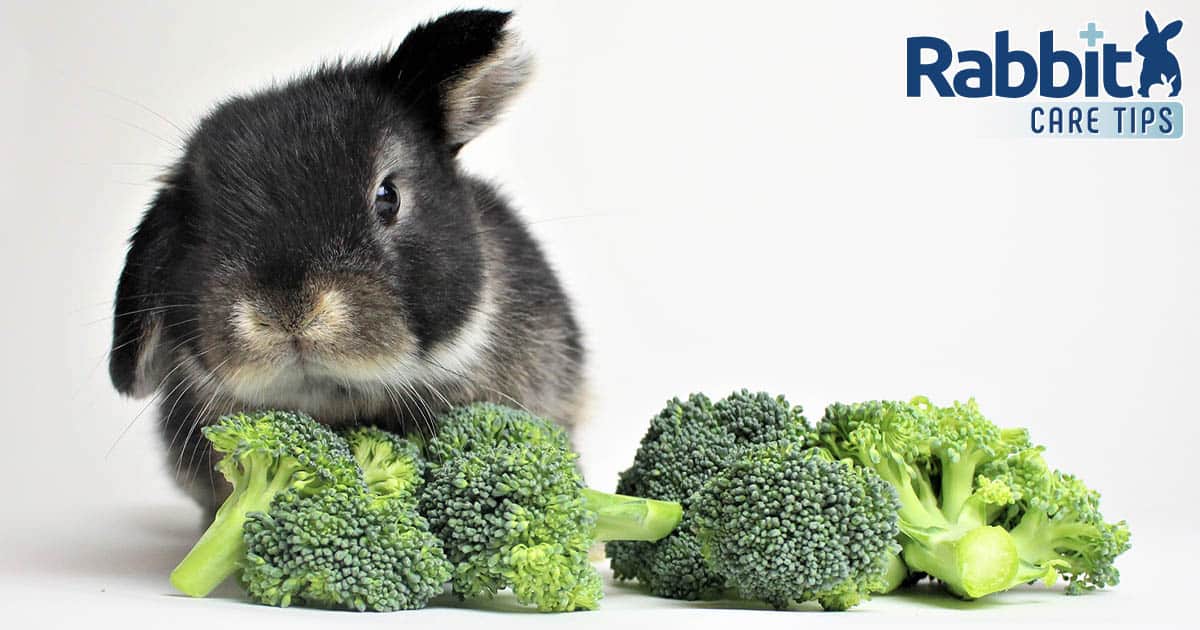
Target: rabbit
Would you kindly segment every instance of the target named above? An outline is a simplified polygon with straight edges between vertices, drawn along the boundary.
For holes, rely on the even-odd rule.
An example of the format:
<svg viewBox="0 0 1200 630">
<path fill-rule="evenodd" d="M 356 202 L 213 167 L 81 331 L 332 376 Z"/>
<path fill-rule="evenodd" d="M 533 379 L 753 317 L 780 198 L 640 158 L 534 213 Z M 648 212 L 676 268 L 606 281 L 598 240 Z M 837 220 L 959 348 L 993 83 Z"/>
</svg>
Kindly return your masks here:
<svg viewBox="0 0 1200 630">
<path fill-rule="evenodd" d="M 1178 96 L 1181 86 L 1181 78 L 1178 60 L 1167 48 L 1167 42 L 1180 33 L 1183 24 L 1180 19 L 1170 23 L 1160 31 L 1150 12 L 1146 10 L 1145 19 L 1147 34 L 1135 45 L 1135 51 L 1143 57 L 1138 94 L 1143 97 L 1149 97 L 1150 87 L 1160 83 L 1168 83 L 1171 87 L 1170 97 Z"/>
<path fill-rule="evenodd" d="M 331 427 L 369 423 L 398 432 L 433 432 L 438 415 L 455 406 L 483 400 L 521 407 L 571 428 L 580 419 L 583 401 L 585 350 L 572 305 L 534 237 L 496 187 L 463 172 L 456 157 L 461 148 L 493 123 L 531 75 L 531 59 L 512 30 L 508 11 L 456 11 L 414 28 L 392 54 L 373 59 L 332 63 L 284 84 L 223 102 L 197 125 L 177 162 L 169 167 L 130 240 L 114 303 L 110 375 L 116 391 L 132 397 L 154 396 L 167 460 L 180 485 L 211 512 L 232 490 L 212 468 L 218 459 L 199 430 L 227 413 L 272 408 L 303 411 Z"/>
</svg>

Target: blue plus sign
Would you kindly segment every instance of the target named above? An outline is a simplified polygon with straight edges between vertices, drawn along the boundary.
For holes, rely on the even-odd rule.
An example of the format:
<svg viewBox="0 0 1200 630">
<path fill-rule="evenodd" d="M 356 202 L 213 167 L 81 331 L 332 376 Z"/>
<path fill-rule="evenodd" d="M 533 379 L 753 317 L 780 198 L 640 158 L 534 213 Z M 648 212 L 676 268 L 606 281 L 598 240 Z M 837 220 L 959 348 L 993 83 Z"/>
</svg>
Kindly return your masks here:
<svg viewBox="0 0 1200 630">
<path fill-rule="evenodd" d="M 1104 32 L 1096 29 L 1096 24 L 1090 21 L 1087 25 L 1087 30 L 1078 32 L 1081 39 L 1086 39 L 1088 47 L 1094 47 L 1096 44 L 1096 40 L 1104 38 Z"/>
</svg>

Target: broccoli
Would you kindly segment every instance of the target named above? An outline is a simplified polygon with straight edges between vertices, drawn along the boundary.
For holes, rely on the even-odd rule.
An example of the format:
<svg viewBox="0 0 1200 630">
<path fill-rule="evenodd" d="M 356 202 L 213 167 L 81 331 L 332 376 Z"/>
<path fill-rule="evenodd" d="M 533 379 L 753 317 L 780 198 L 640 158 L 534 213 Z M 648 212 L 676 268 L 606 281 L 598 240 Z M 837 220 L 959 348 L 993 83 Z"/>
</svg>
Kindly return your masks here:
<svg viewBox="0 0 1200 630">
<path fill-rule="evenodd" d="M 715 403 L 703 394 L 693 394 L 686 400 L 673 399 L 651 422 L 631 466 L 620 475 L 617 493 L 681 502 L 686 516 L 674 533 L 656 542 L 611 542 L 605 546 L 614 574 L 619 579 L 636 579 L 657 596 L 680 599 L 702 599 L 716 597 L 724 591 L 727 579 L 711 567 L 704 556 L 691 506 L 692 498 L 708 480 L 731 465 L 743 449 L 776 441 L 805 445 L 810 438 L 811 430 L 800 407 L 792 407 L 784 398 L 741 390 Z"/>
<path fill-rule="evenodd" d="M 216 513 L 214 520 L 193 548 L 171 574 L 171 582 L 180 592 L 197 597 L 204 596 L 239 569 L 245 556 L 243 526 L 250 512 L 266 512 L 275 497 L 286 490 L 301 496 L 310 496 L 330 488 L 363 488 L 360 472 L 345 442 L 330 430 L 304 414 L 275 411 L 266 411 L 250 414 L 241 413 L 223 417 L 216 423 L 202 429 L 204 435 L 223 456 L 216 467 L 233 486 L 232 492 Z"/>
<path fill-rule="evenodd" d="M 436 436 L 425 444 L 426 461 L 431 471 L 435 471 L 441 463 L 481 448 L 488 448 L 500 444 L 534 445 L 543 444 L 562 449 L 571 449 L 567 434 L 561 427 L 525 411 L 487 402 L 481 402 L 453 408 L 439 419 Z"/>
<path fill-rule="evenodd" d="M 429 473 L 420 508 L 436 534 L 443 539 L 453 570 L 451 585 L 459 597 L 489 597 L 509 586 L 521 604 L 536 606 L 540 611 L 565 611 L 594 608 L 601 596 L 600 580 L 587 558 L 596 517 L 582 508 L 582 482 L 567 435 L 561 427 L 529 413 L 493 403 L 482 402 L 452 409 L 439 420 L 438 432 L 425 445 Z"/>
<path fill-rule="evenodd" d="M 264 604 L 286 607 L 295 602 L 312 607 L 386 611 L 422 608 L 430 598 L 441 593 L 450 573 L 440 541 L 429 531 L 427 522 L 415 511 L 415 504 L 392 500 L 381 500 L 351 487 L 340 487 L 309 495 L 289 490 L 277 496 L 268 513 L 252 513 L 245 525 L 246 559 L 241 581 L 252 598 Z"/>
<path fill-rule="evenodd" d="M 886 587 L 896 550 L 898 500 L 895 491 L 874 473 L 845 461 L 836 461 L 823 449 L 805 449 L 797 442 L 777 442 L 746 450 L 733 464 L 713 477 L 691 500 L 702 550 L 712 569 L 743 597 L 762 600 L 781 610 L 791 604 L 816 600 L 825 610 L 845 610 Z"/>
<path fill-rule="evenodd" d="M 1130 548 L 1130 534 L 1126 522 L 1106 523 L 1099 510 L 1099 494 L 1076 477 L 1048 467 L 1041 455 L 1043 447 L 1027 445 L 984 468 L 983 476 L 991 475 L 1013 488 L 1014 501 L 997 522 L 1013 536 L 1020 562 L 1015 584 L 1039 580 L 1051 583 L 1059 576 L 1067 577 L 1069 584 L 1066 593 L 1073 594 L 1119 584 L 1119 573 L 1114 564 L 1115 558 Z"/>
<path fill-rule="evenodd" d="M 381 500 L 396 500 L 415 505 L 420 488 L 424 480 L 425 464 L 420 445 L 410 440 L 374 427 L 356 427 L 343 433 L 362 472 L 363 477 L 371 494 Z"/>
<path fill-rule="evenodd" d="M 756 423 L 755 407 L 725 404 L 722 418 L 737 418 L 746 432 L 728 433 L 747 440 L 742 450 L 731 449 L 724 471 L 715 471 L 690 500 L 693 509 L 686 511 L 682 503 L 588 490 L 575 468 L 575 454 L 563 447 L 562 430 L 545 420 L 519 412 L 497 413 L 494 408 L 478 408 L 485 421 L 472 422 L 471 406 L 456 414 L 430 443 L 430 451 L 444 454 L 427 484 L 421 505 L 435 532 L 442 537 L 455 568 L 452 583 L 459 596 L 489 596 L 509 585 L 521 602 L 549 611 L 593 608 L 600 596 L 599 578 L 587 561 L 587 550 L 596 540 L 664 544 L 656 553 L 660 566 L 695 568 L 715 575 L 713 590 L 731 586 L 744 596 L 762 599 L 779 607 L 814 599 L 830 609 L 845 609 L 880 587 L 896 546 L 896 501 L 894 491 L 872 473 L 803 449 L 807 428 L 789 406 L 776 417 Z M 741 393 L 731 403 L 755 402 L 772 411 L 784 402 L 767 396 Z M 454 441 L 455 451 L 438 444 L 444 434 Z M 498 431 L 493 420 L 503 416 L 504 430 Z M 684 581 L 690 574 L 678 573 L 674 579 Z"/>
<path fill-rule="evenodd" d="M 922 397 L 909 403 L 885 401 L 830 405 L 817 428 L 820 443 L 838 457 L 848 458 L 873 470 L 894 486 L 900 498 L 899 520 L 903 560 L 911 571 L 931 575 L 960 597 L 977 598 L 1037 579 L 1050 583 L 1061 573 L 1073 583 L 1068 592 L 1116 583 L 1117 573 L 1111 562 L 1129 546 L 1126 524 L 1105 525 L 1097 509 L 1098 497 L 1072 477 L 1048 471 L 1024 429 L 1001 429 L 983 416 L 974 400 L 938 408 Z"/>
<path fill-rule="evenodd" d="M 423 462 L 417 444 L 376 428 L 354 428 L 344 435 L 367 485 L 332 488 L 309 496 L 290 491 L 278 495 L 267 513 L 252 513 L 245 524 L 246 562 L 241 581 L 252 598 L 260 602 L 285 607 L 294 602 L 316 607 L 385 611 L 422 608 L 431 597 L 441 593 L 450 571 L 440 540 L 431 533 L 427 522 L 417 511 L 417 492 L 422 483 Z"/>
</svg>

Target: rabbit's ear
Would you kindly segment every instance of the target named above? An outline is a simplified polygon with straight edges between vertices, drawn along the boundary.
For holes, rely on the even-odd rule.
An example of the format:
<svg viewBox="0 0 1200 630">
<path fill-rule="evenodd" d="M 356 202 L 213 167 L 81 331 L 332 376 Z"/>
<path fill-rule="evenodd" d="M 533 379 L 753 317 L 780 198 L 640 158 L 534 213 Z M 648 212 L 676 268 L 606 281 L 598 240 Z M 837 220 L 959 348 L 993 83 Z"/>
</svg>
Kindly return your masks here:
<svg viewBox="0 0 1200 630">
<path fill-rule="evenodd" d="M 151 206 L 145 213 L 132 238 L 118 286 L 114 306 L 112 346 L 109 357 L 110 377 L 115 388 L 123 394 L 139 398 L 150 395 L 159 386 L 169 359 L 163 351 L 161 340 L 164 312 L 178 296 L 167 297 L 166 269 L 172 257 L 177 255 L 181 229 L 188 203 L 185 192 L 178 182 L 171 183 L 172 176 L 157 194 Z"/>
<path fill-rule="evenodd" d="M 385 80 L 393 82 L 402 99 L 438 131 L 445 143 L 454 148 L 460 147 L 475 137 L 495 121 L 509 101 L 529 79 L 532 68 L 531 60 L 521 47 L 517 37 L 508 27 L 512 13 L 482 10 L 454 11 L 434 21 L 419 26 L 410 32 L 384 67 Z"/>
<path fill-rule="evenodd" d="M 1157 35 L 1159 31 L 1156 22 L 1148 9 L 1145 13 L 1145 20 L 1147 32 L 1152 35 Z"/>
<path fill-rule="evenodd" d="M 1161 32 L 1163 40 L 1171 39 L 1179 34 L 1183 25 L 1181 20 L 1177 20 L 1168 24 Z"/>
</svg>

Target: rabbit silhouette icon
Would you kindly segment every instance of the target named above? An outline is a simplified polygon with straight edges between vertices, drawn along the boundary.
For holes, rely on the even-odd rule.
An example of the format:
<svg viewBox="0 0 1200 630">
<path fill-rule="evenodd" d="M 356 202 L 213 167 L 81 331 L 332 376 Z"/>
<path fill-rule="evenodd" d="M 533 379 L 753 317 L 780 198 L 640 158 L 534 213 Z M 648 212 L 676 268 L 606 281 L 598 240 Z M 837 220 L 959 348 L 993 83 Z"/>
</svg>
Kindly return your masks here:
<svg viewBox="0 0 1200 630">
<path fill-rule="evenodd" d="M 1136 52 L 1144 58 L 1140 76 L 1138 94 L 1143 97 L 1149 97 L 1151 86 L 1158 84 L 1168 84 L 1171 89 L 1169 96 L 1177 96 L 1181 87 L 1181 77 L 1178 59 L 1167 48 L 1168 41 L 1180 33 L 1183 25 L 1181 20 L 1173 21 L 1160 30 L 1150 11 L 1146 11 L 1145 18 L 1147 32 L 1135 47 Z"/>
</svg>

